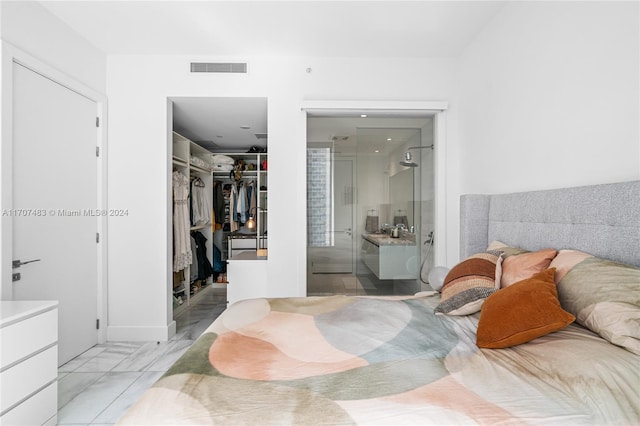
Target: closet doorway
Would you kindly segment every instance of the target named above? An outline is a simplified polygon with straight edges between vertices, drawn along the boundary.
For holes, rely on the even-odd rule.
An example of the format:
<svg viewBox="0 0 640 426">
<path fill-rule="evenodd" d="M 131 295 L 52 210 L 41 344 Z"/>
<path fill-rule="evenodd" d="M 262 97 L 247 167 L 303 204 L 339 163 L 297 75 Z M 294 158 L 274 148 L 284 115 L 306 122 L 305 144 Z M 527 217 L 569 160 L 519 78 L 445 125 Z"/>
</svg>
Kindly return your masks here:
<svg viewBox="0 0 640 426">
<path fill-rule="evenodd" d="M 12 253 L 13 267 L 12 300 L 58 300 L 58 364 L 62 365 L 98 343 L 98 285 L 99 279 L 98 262 L 101 251 L 97 233 L 103 216 L 99 212 L 98 159 L 95 152 L 98 145 L 97 102 L 19 63 L 13 62 L 12 67 L 13 94 L 12 147 L 13 152 L 12 199 Z"/>
<path fill-rule="evenodd" d="M 257 253 L 268 248 L 268 133 L 267 129 L 268 99 L 261 97 L 170 97 L 168 101 L 168 123 L 172 123 L 168 135 L 171 145 L 171 187 L 169 205 L 169 247 L 173 248 L 168 263 L 171 267 L 168 286 L 169 294 L 169 306 L 175 320 L 194 306 L 219 298 L 226 302 L 228 284 L 227 261 L 237 255 L 247 252 Z M 186 201 L 176 199 L 176 175 L 184 184 L 187 209 L 181 214 L 178 204 Z M 200 203 L 209 214 L 198 214 Z M 196 193 L 198 185 L 202 188 Z"/>
</svg>

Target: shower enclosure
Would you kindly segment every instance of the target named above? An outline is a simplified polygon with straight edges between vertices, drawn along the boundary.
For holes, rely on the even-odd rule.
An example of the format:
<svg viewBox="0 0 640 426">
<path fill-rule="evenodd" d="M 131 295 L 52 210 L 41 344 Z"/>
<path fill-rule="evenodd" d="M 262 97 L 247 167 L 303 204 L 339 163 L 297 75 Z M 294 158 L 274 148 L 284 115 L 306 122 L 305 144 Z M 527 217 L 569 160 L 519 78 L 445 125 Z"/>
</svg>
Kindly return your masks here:
<svg viewBox="0 0 640 426">
<path fill-rule="evenodd" d="M 336 117 L 308 117 L 307 193 L 307 292 L 308 296 L 341 294 L 360 295 L 412 294 L 427 288 L 423 282 L 433 261 L 432 254 L 425 259 L 428 246 L 423 244 L 434 227 L 434 188 L 433 117 L 405 118 L 400 117 L 367 119 Z M 400 165 L 411 147 L 413 166 Z M 423 260 L 425 264 L 422 280 L 420 274 Z"/>
</svg>

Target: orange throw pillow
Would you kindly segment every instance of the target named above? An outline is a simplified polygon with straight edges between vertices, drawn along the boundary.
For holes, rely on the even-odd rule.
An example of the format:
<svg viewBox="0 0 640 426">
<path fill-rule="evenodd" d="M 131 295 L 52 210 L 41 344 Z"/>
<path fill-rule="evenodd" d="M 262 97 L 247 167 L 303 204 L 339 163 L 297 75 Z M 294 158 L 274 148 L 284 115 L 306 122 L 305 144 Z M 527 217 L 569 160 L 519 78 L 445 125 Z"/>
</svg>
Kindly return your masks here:
<svg viewBox="0 0 640 426">
<path fill-rule="evenodd" d="M 555 268 L 549 268 L 527 279 L 517 282 L 506 288 L 497 291 L 488 297 L 482 306 L 477 332 L 477 346 L 483 348 L 504 348 L 528 342 L 534 339 L 564 328 L 576 319 L 573 315 L 563 310 L 560 305 L 554 280 Z"/>
</svg>

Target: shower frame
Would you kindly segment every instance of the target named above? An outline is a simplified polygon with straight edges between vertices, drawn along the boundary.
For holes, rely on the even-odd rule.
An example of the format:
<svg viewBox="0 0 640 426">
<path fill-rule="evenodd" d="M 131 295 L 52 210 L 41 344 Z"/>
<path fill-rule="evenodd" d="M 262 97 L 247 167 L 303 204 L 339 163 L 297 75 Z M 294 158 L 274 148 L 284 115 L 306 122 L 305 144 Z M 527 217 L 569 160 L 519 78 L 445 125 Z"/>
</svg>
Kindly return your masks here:
<svg viewBox="0 0 640 426">
<path fill-rule="evenodd" d="M 443 101 L 369 101 L 357 100 L 353 101 L 335 100 L 306 100 L 301 103 L 300 128 L 300 139 L 306 141 L 308 115 L 341 116 L 339 115 L 359 114 L 395 116 L 404 116 L 412 114 L 432 114 L 434 118 L 434 220 L 434 233 L 440 237 L 435 239 L 433 247 L 434 257 L 434 265 L 447 265 L 458 260 L 458 254 L 456 250 L 450 252 L 447 242 L 447 232 L 449 221 L 446 214 L 447 208 L 446 190 L 447 150 L 447 138 L 446 127 L 448 103 Z M 305 255 L 298 258 L 298 294 L 306 296 L 307 260 L 305 245 Z M 306 180 L 306 168 L 301 174 Z M 307 225 L 305 221 L 305 234 Z"/>
</svg>

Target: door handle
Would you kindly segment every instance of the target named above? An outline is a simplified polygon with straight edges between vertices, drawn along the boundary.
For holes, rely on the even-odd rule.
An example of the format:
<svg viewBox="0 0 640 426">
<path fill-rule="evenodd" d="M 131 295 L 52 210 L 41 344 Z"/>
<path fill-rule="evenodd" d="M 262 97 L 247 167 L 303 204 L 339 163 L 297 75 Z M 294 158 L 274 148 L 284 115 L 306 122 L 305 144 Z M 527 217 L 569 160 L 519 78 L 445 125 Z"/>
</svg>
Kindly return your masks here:
<svg viewBox="0 0 640 426">
<path fill-rule="evenodd" d="M 33 259 L 35 260 L 31 260 L 23 262 L 20 260 L 13 260 L 12 263 L 12 269 L 14 269 L 18 268 L 23 265 L 31 263 L 40 261 L 42 259 Z"/>
</svg>

